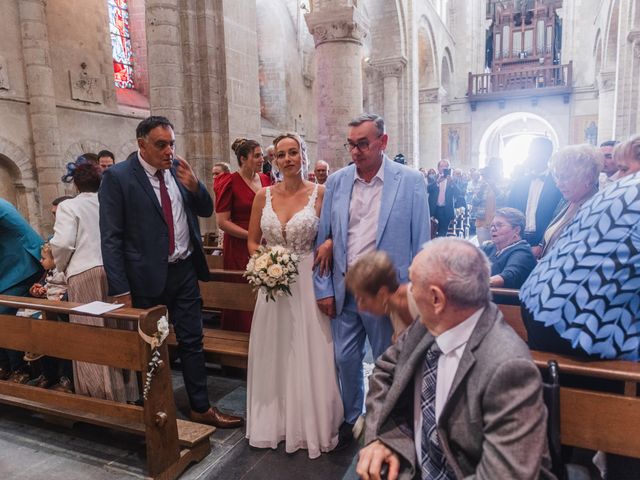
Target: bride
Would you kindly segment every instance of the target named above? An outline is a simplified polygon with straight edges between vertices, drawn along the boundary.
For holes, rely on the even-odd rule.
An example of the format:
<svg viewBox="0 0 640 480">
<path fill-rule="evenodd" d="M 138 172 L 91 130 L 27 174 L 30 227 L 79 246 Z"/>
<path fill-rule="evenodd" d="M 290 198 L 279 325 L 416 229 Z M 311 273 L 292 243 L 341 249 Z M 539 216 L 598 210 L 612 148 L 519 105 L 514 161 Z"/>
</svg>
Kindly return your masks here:
<svg viewBox="0 0 640 480">
<path fill-rule="evenodd" d="M 253 204 L 248 234 L 249 253 L 255 253 L 264 238 L 269 246 L 281 245 L 300 255 L 299 274 L 291 287 L 291 296 L 277 297 L 275 302 L 266 302 L 264 294 L 260 293 L 255 307 L 250 337 L 247 385 L 247 437 L 251 446 L 274 449 L 284 439 L 286 452 L 291 453 L 301 448 L 307 449 L 309 458 L 315 458 L 333 449 L 338 442 L 338 431 L 343 419 L 343 409 L 335 371 L 330 319 L 320 312 L 316 305 L 313 287 L 312 271 L 314 262 L 313 249 L 325 187 L 303 180 L 303 168 L 307 162 L 305 142 L 296 134 L 286 133 L 274 140 L 276 164 L 284 180 L 275 186 L 263 188 L 257 193 Z"/>
</svg>

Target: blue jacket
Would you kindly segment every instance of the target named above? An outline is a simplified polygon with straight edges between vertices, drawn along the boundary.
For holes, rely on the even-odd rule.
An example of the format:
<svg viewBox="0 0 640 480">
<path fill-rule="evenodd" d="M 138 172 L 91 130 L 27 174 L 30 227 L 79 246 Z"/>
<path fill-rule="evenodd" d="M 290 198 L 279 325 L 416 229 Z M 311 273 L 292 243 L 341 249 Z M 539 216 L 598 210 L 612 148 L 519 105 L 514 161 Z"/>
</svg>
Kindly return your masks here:
<svg viewBox="0 0 640 480">
<path fill-rule="evenodd" d="M 535 268 L 537 261 L 531 250 L 531 246 L 524 239 L 508 247 L 498 256 L 494 242 L 485 242 L 481 248 L 488 258 L 491 264 L 491 276 L 500 275 L 504 280 L 504 288 L 519 289 L 526 280 L 533 269 Z"/>
<path fill-rule="evenodd" d="M 162 209 L 136 153 L 126 160 L 108 169 L 104 173 L 99 193 L 101 243 L 103 260 L 108 280 L 109 295 L 117 295 L 129 292 L 134 296 L 157 297 L 161 295 L 165 287 L 168 269 L 168 228 L 163 216 Z M 183 199 L 193 251 L 190 257 L 199 279 L 205 281 L 210 278 L 202 246 L 197 216 L 207 217 L 213 213 L 213 201 L 201 181 L 196 194 L 188 191 L 177 181 Z M 176 177 L 173 167 L 170 172 Z"/>
<path fill-rule="evenodd" d="M 21 215 L 13 205 L 4 199 L 0 199 L 0 293 L 22 282 L 42 270 L 40 263 L 40 251 L 44 241 Z"/>
<path fill-rule="evenodd" d="M 430 220 L 427 190 L 423 176 L 417 171 L 391 161 L 385 156 L 383 162 L 384 178 L 376 243 L 376 248 L 389 254 L 396 267 L 400 283 L 408 282 L 408 267 L 424 243 L 430 239 Z M 314 271 L 314 286 L 317 299 L 335 297 L 337 313 L 341 313 L 345 297 L 345 276 L 347 269 L 347 242 L 350 200 L 356 172 L 356 165 L 350 165 L 329 176 L 326 186 L 317 239 L 318 246 L 331 236 L 333 240 L 333 270 L 331 275 L 322 277 Z"/>
</svg>

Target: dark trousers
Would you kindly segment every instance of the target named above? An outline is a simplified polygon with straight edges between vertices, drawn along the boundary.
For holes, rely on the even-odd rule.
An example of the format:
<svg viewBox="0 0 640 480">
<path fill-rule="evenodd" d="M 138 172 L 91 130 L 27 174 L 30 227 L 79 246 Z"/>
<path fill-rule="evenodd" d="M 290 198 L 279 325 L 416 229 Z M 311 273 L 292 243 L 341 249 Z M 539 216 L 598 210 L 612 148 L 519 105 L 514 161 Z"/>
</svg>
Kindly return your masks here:
<svg viewBox="0 0 640 480">
<path fill-rule="evenodd" d="M 169 320 L 173 325 L 178 344 L 178 352 L 182 367 L 185 386 L 192 410 L 201 413 L 207 411 L 210 407 L 208 396 L 204 353 L 203 346 L 202 302 L 197 277 L 190 258 L 169 265 L 166 285 L 161 297 L 147 297 L 135 294 L 132 295 L 133 306 L 137 308 L 149 308 L 156 305 L 167 305 Z"/>
<path fill-rule="evenodd" d="M 446 237 L 451 221 L 454 218 L 448 214 L 446 207 L 440 206 L 436 207 L 435 217 L 438 221 L 438 228 L 437 237 Z"/>
<path fill-rule="evenodd" d="M 23 352 L 0 348 L 0 367 L 12 371 L 24 365 Z M 35 283 L 39 281 L 44 271 L 40 269 L 30 277 L 0 293 L 1 295 L 22 296 L 28 296 L 29 288 Z M 17 309 L 8 307 L 0 306 L 0 314 L 13 315 L 17 312 Z"/>
</svg>

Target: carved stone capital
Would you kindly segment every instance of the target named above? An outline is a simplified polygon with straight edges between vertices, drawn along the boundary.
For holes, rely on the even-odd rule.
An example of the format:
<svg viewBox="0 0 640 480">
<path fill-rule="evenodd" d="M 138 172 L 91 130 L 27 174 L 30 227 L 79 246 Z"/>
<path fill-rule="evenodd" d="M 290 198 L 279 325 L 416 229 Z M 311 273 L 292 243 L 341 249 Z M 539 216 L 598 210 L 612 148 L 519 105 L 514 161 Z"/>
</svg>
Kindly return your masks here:
<svg viewBox="0 0 640 480">
<path fill-rule="evenodd" d="M 430 103 L 438 103 L 442 101 L 446 96 L 446 91 L 439 87 L 434 87 L 436 88 L 422 89 L 419 90 L 419 104 Z"/>
<path fill-rule="evenodd" d="M 598 77 L 598 87 L 600 91 L 612 91 L 615 87 L 616 80 L 616 75 L 615 71 L 601 71 Z"/>
<path fill-rule="evenodd" d="M 356 43 L 362 46 L 362 42 L 368 33 L 368 24 L 358 9 L 353 6 L 333 8 L 329 10 L 313 11 L 305 15 L 305 19 L 310 32 L 313 36 L 316 48 L 323 43 L 334 42 L 343 42 Z"/>
<path fill-rule="evenodd" d="M 371 67 L 379 71 L 383 77 L 400 77 L 406 66 L 407 60 L 403 57 L 396 57 L 392 58 L 377 60 L 371 60 L 369 63 Z"/>
</svg>

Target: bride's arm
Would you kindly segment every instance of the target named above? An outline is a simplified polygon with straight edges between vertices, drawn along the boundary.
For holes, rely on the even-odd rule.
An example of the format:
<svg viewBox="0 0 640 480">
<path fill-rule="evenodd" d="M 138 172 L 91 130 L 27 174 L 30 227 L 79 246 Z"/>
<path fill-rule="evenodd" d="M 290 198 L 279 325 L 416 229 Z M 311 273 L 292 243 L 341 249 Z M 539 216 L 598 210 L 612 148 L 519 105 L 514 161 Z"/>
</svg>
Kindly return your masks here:
<svg viewBox="0 0 640 480">
<path fill-rule="evenodd" d="M 266 199 L 266 189 L 262 188 L 256 195 L 253 202 L 249 225 L 247 243 L 249 254 L 252 255 L 260 246 L 262 238 L 262 231 L 260 226 L 260 222 L 263 208 L 264 208 Z"/>
</svg>

